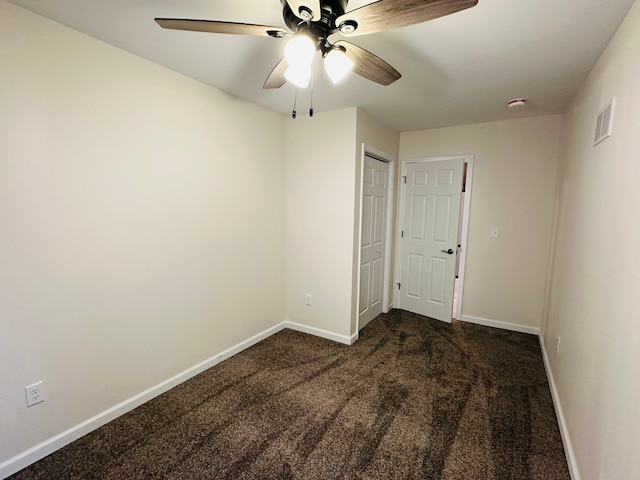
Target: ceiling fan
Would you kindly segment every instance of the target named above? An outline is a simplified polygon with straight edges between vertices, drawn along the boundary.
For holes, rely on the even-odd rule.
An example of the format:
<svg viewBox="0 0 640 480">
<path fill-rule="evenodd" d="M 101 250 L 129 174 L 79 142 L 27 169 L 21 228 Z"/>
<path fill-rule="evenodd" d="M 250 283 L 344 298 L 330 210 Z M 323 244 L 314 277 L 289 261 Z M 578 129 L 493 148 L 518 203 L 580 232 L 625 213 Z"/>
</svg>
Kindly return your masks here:
<svg viewBox="0 0 640 480">
<path fill-rule="evenodd" d="M 285 57 L 273 68 L 263 85 L 264 89 L 280 88 L 287 80 L 305 89 L 311 76 L 311 65 L 318 50 L 324 60 L 324 68 L 334 84 L 352 70 L 360 76 L 384 86 L 389 85 L 401 77 L 400 73 L 385 61 L 365 49 L 344 40 L 330 41 L 329 36 L 338 33 L 346 37 L 369 34 L 419 23 L 447 15 L 475 6 L 479 0 L 379 0 L 351 11 L 345 12 L 349 0 L 281 0 L 286 28 L 254 24 L 209 20 L 162 18 L 154 19 L 161 27 L 169 29 L 228 34 L 235 34 L 272 37 L 277 39 L 291 37 L 285 49 Z"/>
</svg>

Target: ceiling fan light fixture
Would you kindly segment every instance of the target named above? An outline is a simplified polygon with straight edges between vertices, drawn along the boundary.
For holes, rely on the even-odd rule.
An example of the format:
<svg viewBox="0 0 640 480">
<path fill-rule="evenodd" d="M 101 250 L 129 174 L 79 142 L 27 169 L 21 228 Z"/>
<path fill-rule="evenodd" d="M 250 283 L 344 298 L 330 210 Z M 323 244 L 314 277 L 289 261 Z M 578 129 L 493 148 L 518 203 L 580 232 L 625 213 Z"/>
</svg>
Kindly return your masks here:
<svg viewBox="0 0 640 480">
<path fill-rule="evenodd" d="M 327 74 L 335 85 L 341 80 L 353 69 L 354 63 L 345 53 L 344 49 L 340 47 L 333 47 L 327 54 L 324 61 L 324 67 Z"/>
<path fill-rule="evenodd" d="M 166 29 L 225 34 L 263 36 L 274 38 L 292 37 L 285 47 L 285 58 L 279 61 L 269 74 L 263 85 L 264 89 L 280 88 L 289 80 L 304 86 L 309 84 L 311 66 L 318 50 L 326 61 L 326 71 L 334 83 L 340 80 L 350 70 L 364 78 L 384 86 L 390 85 L 401 77 L 400 73 L 386 62 L 367 50 L 344 40 L 338 40 L 334 45 L 328 40 L 333 34 L 338 32 L 346 36 L 364 35 L 397 28 L 405 27 L 448 15 L 475 6 L 479 0 L 369 0 L 368 4 L 347 11 L 348 0 L 280 0 L 285 28 L 249 23 L 181 18 L 154 18 L 157 24 Z M 337 47 L 343 51 L 332 51 Z M 350 65 L 349 59 L 356 64 Z M 344 53 L 348 53 L 347 61 Z"/>
<path fill-rule="evenodd" d="M 288 42 L 285 48 L 285 58 L 289 66 L 310 66 L 314 58 L 316 49 L 314 42 L 307 35 L 296 35 Z"/>
<path fill-rule="evenodd" d="M 300 88 L 307 88 L 309 84 L 311 76 L 311 65 L 289 65 L 284 75 L 287 80 L 292 83 L 296 86 Z"/>
</svg>

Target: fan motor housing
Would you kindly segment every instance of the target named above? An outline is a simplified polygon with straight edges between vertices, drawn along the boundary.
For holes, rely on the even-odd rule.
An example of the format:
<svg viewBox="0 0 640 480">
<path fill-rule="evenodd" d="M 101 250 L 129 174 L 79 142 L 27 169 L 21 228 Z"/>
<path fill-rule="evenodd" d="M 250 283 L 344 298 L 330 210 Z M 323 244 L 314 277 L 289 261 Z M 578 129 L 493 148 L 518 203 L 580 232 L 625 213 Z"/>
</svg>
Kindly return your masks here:
<svg viewBox="0 0 640 480">
<path fill-rule="evenodd" d="M 286 0 L 281 0 L 283 7 L 283 19 L 288 28 L 295 33 L 307 30 L 311 30 L 314 36 L 325 38 L 336 30 L 335 19 L 344 14 L 348 0 L 321 0 L 321 19 L 317 21 L 307 22 L 298 17 L 292 10 Z"/>
</svg>

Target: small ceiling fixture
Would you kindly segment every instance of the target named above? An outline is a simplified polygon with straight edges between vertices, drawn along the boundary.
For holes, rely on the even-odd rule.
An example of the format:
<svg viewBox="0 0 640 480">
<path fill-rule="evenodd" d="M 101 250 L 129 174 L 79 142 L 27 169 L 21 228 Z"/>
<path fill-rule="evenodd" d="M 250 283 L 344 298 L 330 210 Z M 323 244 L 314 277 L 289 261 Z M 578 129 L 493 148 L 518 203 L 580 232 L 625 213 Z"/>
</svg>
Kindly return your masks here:
<svg viewBox="0 0 640 480">
<path fill-rule="evenodd" d="M 520 109 L 526 106 L 526 99 L 524 98 L 516 98 L 511 100 L 507 103 L 508 107 L 508 108 L 515 109 Z"/>
</svg>

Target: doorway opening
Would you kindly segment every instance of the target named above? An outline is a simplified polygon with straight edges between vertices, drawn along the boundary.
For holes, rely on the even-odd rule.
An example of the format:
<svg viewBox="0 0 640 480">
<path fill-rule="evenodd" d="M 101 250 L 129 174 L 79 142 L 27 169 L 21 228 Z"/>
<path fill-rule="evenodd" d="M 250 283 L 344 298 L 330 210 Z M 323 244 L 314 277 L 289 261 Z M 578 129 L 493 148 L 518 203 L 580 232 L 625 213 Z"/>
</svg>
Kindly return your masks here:
<svg viewBox="0 0 640 480">
<path fill-rule="evenodd" d="M 454 294 L 452 310 L 452 320 L 460 320 L 462 313 L 462 292 L 464 283 L 463 279 L 465 270 L 469 220 L 471 193 L 471 183 L 473 167 L 473 156 L 464 157 L 463 176 L 458 236 L 458 243 L 454 284 Z"/>
</svg>

